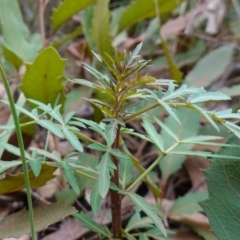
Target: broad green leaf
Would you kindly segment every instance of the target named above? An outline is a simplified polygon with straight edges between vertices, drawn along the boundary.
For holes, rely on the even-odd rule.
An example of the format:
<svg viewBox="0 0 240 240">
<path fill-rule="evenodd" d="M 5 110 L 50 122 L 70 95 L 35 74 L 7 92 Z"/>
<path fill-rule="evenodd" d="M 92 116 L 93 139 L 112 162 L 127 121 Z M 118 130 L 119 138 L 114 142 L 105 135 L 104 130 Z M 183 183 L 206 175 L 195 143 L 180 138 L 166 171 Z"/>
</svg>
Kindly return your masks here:
<svg viewBox="0 0 240 240">
<path fill-rule="evenodd" d="M 102 55 L 106 52 L 107 53 L 112 54 L 113 50 L 111 45 L 109 33 L 109 23 L 110 17 L 109 4 L 109 0 L 96 0 L 96 4 L 94 8 L 93 18 L 92 21 L 92 35 L 97 46 L 99 54 Z"/>
<path fill-rule="evenodd" d="M 64 70 L 65 60 L 61 58 L 55 49 L 51 47 L 48 47 L 41 52 L 34 61 L 34 63 L 28 65 L 28 68 L 23 78 L 23 83 L 21 86 L 21 88 L 27 98 L 36 100 L 45 104 L 49 104 L 50 103 L 53 107 L 56 103 L 56 99 L 59 99 L 57 104 L 63 104 L 65 97 L 63 93 L 64 88 L 63 84 L 63 76 Z"/>
<path fill-rule="evenodd" d="M 194 67 L 187 75 L 185 79 L 185 83 L 189 86 L 200 87 L 204 87 L 208 86 L 215 80 L 224 73 L 225 70 L 227 66 L 231 63 L 232 57 L 234 51 L 232 47 L 223 46 L 209 53 L 198 62 Z"/>
<path fill-rule="evenodd" d="M 0 180 L 0 194 L 4 194 L 12 192 L 21 190 L 25 188 L 24 174 L 23 173 L 19 173 L 15 175 L 13 175 L 7 174 L 6 177 Z M 44 164 L 40 173 L 38 177 L 35 177 L 34 173 L 31 171 L 29 171 L 29 177 L 31 188 L 36 188 L 42 186 L 49 180 L 55 177 L 56 176 L 52 174 L 58 168 Z"/>
<path fill-rule="evenodd" d="M 137 209 L 143 211 L 152 221 L 162 234 L 166 237 L 167 237 L 166 231 L 164 226 L 162 222 L 160 217 L 156 214 L 156 209 L 152 206 L 147 203 L 144 198 L 134 193 L 126 193 L 129 197 L 130 199 L 134 204 Z"/>
<path fill-rule="evenodd" d="M 151 141 L 163 152 L 164 152 L 164 145 L 163 140 L 160 134 L 158 134 L 154 126 L 151 122 L 147 120 L 143 120 L 143 124 L 142 124 L 144 128 L 148 134 Z"/>
<path fill-rule="evenodd" d="M 85 214 L 86 213 L 80 212 L 82 213 L 76 213 L 72 215 L 79 220 L 79 221 L 83 223 L 83 226 L 91 230 L 92 231 L 105 236 L 107 239 L 111 239 L 111 237 L 108 232 L 106 228 L 107 227 L 104 227 L 95 222 L 94 220 Z"/>
<path fill-rule="evenodd" d="M 78 194 L 80 193 L 80 192 L 76 178 L 72 171 L 72 167 L 67 163 L 63 162 L 61 165 L 63 169 L 63 173 L 67 180 L 70 185 L 74 191 Z"/>
<path fill-rule="evenodd" d="M 1 174 L 5 171 L 13 167 L 14 167 L 18 166 L 22 164 L 22 161 L 21 160 L 5 161 L 0 160 L 0 174 Z"/>
<path fill-rule="evenodd" d="M 117 119 L 113 119 L 112 121 L 105 126 L 105 133 L 107 141 L 107 146 L 110 147 L 113 143 L 116 137 L 116 134 L 118 125 L 118 121 Z"/>
<path fill-rule="evenodd" d="M 121 9 L 121 15 L 119 21 L 118 32 L 120 32 L 125 29 L 125 28 L 134 24 L 144 19 L 149 18 L 150 18 L 156 15 L 156 13 L 154 1 L 138 0 L 133 0 L 128 6 Z M 174 8 L 178 7 L 182 1 L 182 0 L 177 1 L 173 0 L 167 0 L 169 1 L 161 0 L 157 0 L 158 5 L 160 14 L 163 14 L 171 12 Z"/>
<path fill-rule="evenodd" d="M 102 198 L 105 198 L 106 194 L 107 195 L 109 188 L 110 180 L 109 163 L 111 160 L 110 154 L 111 153 L 107 152 L 105 153 L 104 153 L 99 164 L 96 167 L 96 169 L 99 169 L 99 178 L 98 182 L 99 192 Z"/>
<path fill-rule="evenodd" d="M 20 60 L 21 58 L 21 62 L 31 62 L 36 56 L 38 52 L 42 47 L 41 44 L 34 44 L 33 40 L 30 35 L 29 31 L 23 20 L 23 19 L 19 5 L 19 2 L 16 0 L 12 0 L 4 1 L 6 0 L 1 0 L 0 3 L 1 8 L 0 9 L 1 30 L 3 37 L 3 42 L 4 46 L 11 55 L 12 57 L 7 59 L 12 59 L 11 64 L 12 62 L 15 66 L 14 62 Z M 17 64 L 18 67 L 21 64 Z"/>
<path fill-rule="evenodd" d="M 239 203 L 240 199 L 239 195 L 240 189 L 240 182 L 239 178 L 240 168 L 240 148 L 222 147 L 219 152 L 216 153 L 219 155 L 227 155 L 231 158 L 228 159 L 224 158 L 214 158 L 210 160 L 210 168 L 204 171 L 207 181 L 209 193 L 209 199 L 199 204 L 204 210 L 208 217 L 210 222 L 212 231 L 213 231 L 218 239 L 224 239 L 228 240 L 237 239 L 240 234 L 240 230 L 239 226 L 240 222 L 240 214 Z M 227 143 L 236 145 L 240 145 L 240 139 L 234 136 L 232 136 L 228 139 Z M 234 159 L 236 157 L 239 159 Z"/>
<path fill-rule="evenodd" d="M 175 112 L 177 116 L 181 121 L 181 125 L 179 127 L 174 120 L 170 115 L 164 123 L 164 125 L 168 127 L 177 137 L 181 142 L 181 140 L 189 137 L 193 137 L 197 135 L 199 129 L 200 115 L 190 109 L 186 108 L 178 108 Z M 162 178 L 165 180 L 173 173 L 177 171 L 181 166 L 184 161 L 185 157 L 184 155 L 166 155 L 159 164 L 162 174 Z M 178 142 L 171 136 L 167 130 L 163 128 L 161 133 L 163 140 L 164 138 L 165 150 L 171 147 Z M 181 144 L 175 147 L 173 150 L 190 150 L 194 144 L 188 143 L 190 144 Z"/>
<path fill-rule="evenodd" d="M 69 0 L 63 0 L 56 9 L 53 10 L 52 19 L 52 28 L 55 33 L 66 21 L 67 21 L 74 15 L 88 6 L 94 2 L 94 0 L 73 0 L 75 1 Z"/>
<path fill-rule="evenodd" d="M 61 204 L 57 203 L 53 203 L 49 205 L 45 205 L 41 204 L 34 208 L 34 223 L 35 231 L 38 232 L 45 229 L 52 224 L 60 221 L 64 218 L 68 216 L 77 212 L 75 208 Z M 29 221 L 29 211 L 25 209 L 20 211 L 12 214 L 3 219 L 0 223 L 0 238 L 6 238 L 10 237 L 19 238 L 26 234 L 30 234 L 31 232 Z"/>
<path fill-rule="evenodd" d="M 80 152 L 83 152 L 83 148 L 79 140 L 73 132 L 65 127 L 62 128 L 64 137 L 68 140 L 75 149 Z"/>
<path fill-rule="evenodd" d="M 169 212 L 170 215 L 180 215 L 192 213 L 196 212 L 203 211 L 201 207 L 200 207 L 198 203 L 201 201 L 206 200 L 208 197 L 208 193 L 207 191 L 204 191 L 196 193 L 191 193 L 187 194 L 182 197 L 177 198 L 177 199 L 171 208 Z"/>
<path fill-rule="evenodd" d="M 102 198 L 100 194 L 97 182 L 95 182 L 92 186 L 92 192 L 90 198 L 90 203 L 92 210 L 94 216 L 97 216 L 100 210 L 101 210 Z"/>
</svg>

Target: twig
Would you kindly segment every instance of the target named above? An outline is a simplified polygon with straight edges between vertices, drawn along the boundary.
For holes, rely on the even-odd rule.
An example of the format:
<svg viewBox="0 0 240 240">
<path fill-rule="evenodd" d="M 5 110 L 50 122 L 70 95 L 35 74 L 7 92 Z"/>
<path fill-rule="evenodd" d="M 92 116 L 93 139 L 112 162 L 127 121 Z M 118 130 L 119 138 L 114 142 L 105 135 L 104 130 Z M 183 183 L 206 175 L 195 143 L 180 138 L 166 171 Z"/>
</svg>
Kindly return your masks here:
<svg viewBox="0 0 240 240">
<path fill-rule="evenodd" d="M 42 40 L 42 42 L 43 48 L 47 47 L 47 43 L 46 38 L 45 30 L 44 15 L 45 9 L 49 1 L 50 0 L 38 0 L 39 2 L 39 13 L 40 25 L 40 29 Z"/>
</svg>

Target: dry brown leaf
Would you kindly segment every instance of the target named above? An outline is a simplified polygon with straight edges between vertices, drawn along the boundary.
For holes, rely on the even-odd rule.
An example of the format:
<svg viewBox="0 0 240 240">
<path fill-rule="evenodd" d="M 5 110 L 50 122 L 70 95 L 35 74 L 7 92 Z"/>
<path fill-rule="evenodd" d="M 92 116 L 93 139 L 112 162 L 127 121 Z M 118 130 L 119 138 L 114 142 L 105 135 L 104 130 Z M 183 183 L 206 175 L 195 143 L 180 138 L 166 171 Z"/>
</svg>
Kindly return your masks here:
<svg viewBox="0 0 240 240">
<path fill-rule="evenodd" d="M 180 230 L 176 230 L 175 233 L 177 234 L 168 236 L 172 238 L 170 239 L 181 240 L 201 240 L 203 239 L 190 231 L 186 229 L 182 229 Z"/>
<path fill-rule="evenodd" d="M 185 15 L 172 20 L 167 21 L 166 23 L 162 25 L 161 29 L 161 33 L 165 39 L 166 38 L 167 38 L 178 35 L 181 32 L 187 28 L 189 29 L 192 26 L 189 26 L 193 23 L 193 19 L 203 11 L 206 7 L 206 3 L 203 3 Z"/>
<path fill-rule="evenodd" d="M 48 199 L 55 195 L 59 190 L 59 185 L 60 185 L 58 176 L 55 178 L 47 182 L 44 186 L 37 188 L 37 191 L 40 196 L 44 199 Z M 54 173 L 54 175 L 59 176 L 61 175 L 59 167 Z"/>
<path fill-rule="evenodd" d="M 179 216 L 169 216 L 169 219 L 187 226 L 194 230 L 194 229 L 198 229 L 199 230 L 208 236 L 210 237 L 208 238 L 213 240 L 216 239 L 213 233 L 211 232 L 210 227 L 209 221 L 207 217 L 204 214 L 196 212 L 196 213 L 191 214 L 187 214 Z"/>
</svg>

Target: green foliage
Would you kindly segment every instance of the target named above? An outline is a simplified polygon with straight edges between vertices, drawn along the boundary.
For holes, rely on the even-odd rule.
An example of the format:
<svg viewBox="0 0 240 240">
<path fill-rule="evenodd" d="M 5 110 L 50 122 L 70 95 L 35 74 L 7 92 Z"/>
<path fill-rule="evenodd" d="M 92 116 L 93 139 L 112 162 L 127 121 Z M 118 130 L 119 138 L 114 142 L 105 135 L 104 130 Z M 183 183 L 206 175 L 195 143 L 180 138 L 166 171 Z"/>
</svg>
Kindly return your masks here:
<svg viewBox="0 0 240 240">
<path fill-rule="evenodd" d="M 75 14 L 82 10 L 95 1 L 93 0 L 77 0 L 73 1 L 69 0 L 63 0 L 56 9 L 53 10 L 52 19 L 52 28 L 55 33 L 67 20 L 68 20 Z"/>
<path fill-rule="evenodd" d="M 58 99 L 57 104 L 63 104 L 65 99 L 63 91 L 63 75 L 65 60 L 61 59 L 59 55 L 55 49 L 51 47 L 48 47 L 41 52 L 36 58 L 33 64 L 29 65 L 27 70 L 24 76 L 23 81 L 21 88 L 27 98 L 34 99 L 46 104 L 56 105 L 56 99 Z"/>
<path fill-rule="evenodd" d="M 150 61 L 146 61 L 140 56 L 140 52 L 148 58 L 152 55 L 159 70 L 168 67 L 172 78 L 180 83 L 182 79 L 181 67 L 185 66 L 189 69 L 207 49 L 202 40 L 191 41 L 186 52 L 181 52 L 183 37 L 177 37 L 176 55 L 172 56 L 167 38 L 154 39 L 160 28 L 167 19 L 169 13 L 177 18 L 178 14 L 182 16 L 191 4 L 181 5 L 182 1 L 171 0 L 167 1 L 160 0 L 152 1 L 138 0 L 111 3 L 107 0 L 62 1 L 52 13 L 51 20 L 52 31 L 46 32 L 50 39 L 45 39 L 44 27 L 47 22 L 40 22 L 42 42 L 46 45 L 53 45 L 41 51 L 40 34 L 31 34 L 23 20 L 18 2 L 14 0 L 1 1 L 0 15 L 3 41 L 1 48 L 3 54 L 1 60 L 12 64 L 18 71 L 23 64 L 27 69 L 22 78 L 20 71 L 16 79 L 22 79 L 21 94 L 17 104 L 0 101 L 17 109 L 17 117 L 21 114 L 30 119 L 19 125 L 23 128 L 39 125 L 48 132 L 44 149 L 16 147 L 7 141 L 16 128 L 11 118 L 5 126 L 0 126 L 1 133 L 0 156 L 4 149 L 26 160 L 24 167 L 30 169 L 28 177 L 22 173 L 10 176 L 6 171 L 21 164 L 21 160 L 7 161 L 0 160 L 0 173 L 4 175 L 0 182 L 0 193 L 4 194 L 25 188 L 24 178 L 29 180 L 32 188 L 44 185 L 46 181 L 54 177 L 52 174 L 58 167 L 70 186 L 58 199 L 70 205 L 89 188 L 91 189 L 90 204 L 93 215 L 97 217 L 105 200 L 110 197 L 112 229 L 101 225 L 82 212 L 73 215 L 87 228 L 98 235 L 99 239 L 167 239 L 168 232 L 163 223 L 161 214 L 142 197 L 132 191 L 144 181 L 156 199 L 160 197 L 159 181 L 156 177 L 155 169 L 160 167 L 162 179 L 161 184 L 165 185 L 168 177 L 179 169 L 187 155 L 206 157 L 213 157 L 210 170 L 206 171 L 210 190 L 209 199 L 199 206 L 198 202 L 207 199 L 207 192 L 191 193 L 177 199 L 169 210 L 168 216 L 180 216 L 205 210 L 216 234 L 221 239 L 223 228 L 216 226 L 219 222 L 230 229 L 233 226 L 219 215 L 221 208 L 226 212 L 230 209 L 234 214 L 228 212 L 229 216 L 238 218 L 234 202 L 237 198 L 235 192 L 239 193 L 236 182 L 239 141 L 235 138 L 225 144 L 215 142 L 223 139 L 212 130 L 227 129 L 240 139 L 240 127 L 232 121 L 240 120 L 240 114 L 230 110 L 210 111 L 205 109 L 205 105 L 210 102 L 230 100 L 230 96 L 219 92 L 208 92 L 198 86 L 208 86 L 224 72 L 226 68 L 233 60 L 234 49 L 225 46 L 209 52 L 186 74 L 185 83 L 195 87 L 177 86 L 173 80 L 158 79 L 147 74 Z M 64 61 L 54 47 L 61 51 L 64 44 L 83 34 L 80 45 L 70 44 L 68 53 L 78 58 L 77 70 L 81 64 L 84 69 L 84 74 L 79 78 L 70 79 L 66 86 L 74 89 L 68 93 L 68 99 L 65 105 Z M 71 207 L 55 204 L 46 207 L 42 206 L 36 207 L 36 232 L 41 230 L 64 217 L 76 211 Z M 157 148 L 158 154 L 146 167 L 131 152 L 126 140 L 126 135 L 141 139 Z M 0 237 L 6 237 L 12 234 L 17 237 L 30 232 L 27 226 L 26 210 L 4 219 L 0 224 L 3 233 Z M 48 152 L 49 134 L 68 141 L 74 150 L 63 156 L 56 150 Z M 135 211 L 124 230 L 121 225 L 121 202 L 124 197 L 128 197 L 132 203 Z M 85 119 L 79 116 L 79 109 L 87 101 L 101 113 L 94 112 L 99 122 Z M 125 46 L 132 48 L 131 39 L 134 43 L 139 41 L 137 36 L 142 27 L 146 33 L 140 36 L 145 39 L 143 52 L 141 43 L 132 52 L 117 50 L 113 53 L 113 46 Z M 81 10 L 81 25 L 74 29 L 58 31 L 69 19 Z M 208 151 L 192 150 L 194 145 L 225 147 L 225 150 L 214 154 Z M 208 121 L 211 134 L 203 135 L 199 134 L 200 116 Z M 139 119 L 143 123 L 135 130 L 129 128 L 129 121 Z M 199 228 L 189 224 L 191 229 L 208 239 L 208 235 Z M 159 53 L 159 40 L 166 59 L 154 57 Z M 228 88 L 224 91 L 234 96 L 239 96 L 236 90 Z M 66 70 L 70 73 L 75 64 L 69 61 Z M 159 26 L 154 26 L 155 20 L 150 20 L 157 15 L 159 19 Z M 220 193 L 216 192 L 219 185 L 227 187 Z M 96 48 L 99 54 L 93 53 L 94 61 L 89 51 Z M 231 239 L 236 237 L 228 230 L 227 234 Z M 40 12 L 45 8 L 39 0 Z M 7 226 L 9 220 L 17 226 L 14 231 L 12 223 Z M 25 96 L 29 104 L 25 106 Z M 86 69 L 92 76 L 85 74 Z M 148 35 L 155 31 L 155 36 Z M 90 155 L 84 151 L 95 153 Z M 228 180 L 230 187 L 225 184 Z M 231 178 L 233 172 L 235 179 Z M 78 83 L 80 87 L 75 88 Z"/>
<path fill-rule="evenodd" d="M 144 19 L 155 16 L 156 13 L 154 1 L 134 0 L 126 7 L 122 9 L 121 8 L 121 13 L 118 26 L 118 32 L 120 32 L 125 29 L 125 28 L 134 24 L 143 19 Z M 181 0 L 176 2 L 175 0 L 163 1 L 165 0 L 157 0 L 160 14 L 168 13 L 173 9 L 177 7 L 182 2 Z"/>
<path fill-rule="evenodd" d="M 240 149 L 239 147 L 240 142 L 238 137 L 232 136 L 227 141 L 228 144 L 233 144 L 238 146 L 237 148 L 226 147 L 222 147 L 217 154 L 222 154 L 230 156 L 230 159 L 221 158 L 219 159 L 213 157 L 210 161 L 210 168 L 204 171 L 208 183 L 209 189 L 209 198 L 200 204 L 206 213 L 208 217 L 211 224 L 212 231 L 214 232 L 218 239 L 236 239 L 239 234 L 239 229 L 238 225 L 239 219 L 239 211 L 238 207 L 239 195 L 239 172 L 240 168 L 239 159 Z M 236 156 L 238 159 L 232 159 Z"/>
<path fill-rule="evenodd" d="M 170 148 L 176 144 L 175 150 L 180 151 L 185 151 L 190 150 L 193 146 L 193 144 L 177 144 L 183 140 L 189 137 L 196 136 L 198 132 L 198 128 L 200 120 L 200 115 L 197 113 L 193 113 L 190 109 L 184 108 L 180 108 L 176 110 L 176 114 L 179 119 L 181 119 L 181 128 L 176 124 L 173 118 L 168 117 L 165 122 L 160 125 L 162 128 L 162 138 L 164 141 L 166 149 Z M 180 168 L 185 159 L 185 155 L 169 155 L 164 157 L 159 164 L 162 174 L 162 181 L 166 181 L 169 176 Z M 176 138 L 174 138 L 168 130 L 169 129 L 175 134 Z M 162 123 L 159 120 L 158 123 Z M 184 131 L 181 130 L 184 129 Z"/>
<path fill-rule="evenodd" d="M 28 29 L 23 20 L 19 5 L 17 0 L 11 0 L 7 1 L 1 0 L 0 3 L 1 7 L 0 12 L 1 25 L 5 49 L 6 49 L 5 53 L 7 58 L 15 67 L 19 68 L 22 62 L 27 62 L 32 61 L 35 57 L 37 53 L 41 48 L 40 42 L 34 39 L 30 34 Z"/>
<path fill-rule="evenodd" d="M 204 191 L 196 193 L 191 193 L 184 195 L 184 196 L 177 199 L 174 204 L 171 208 L 169 212 L 170 215 L 180 215 L 192 213 L 196 212 L 203 211 L 201 207 L 200 207 L 198 203 L 208 198 L 208 193 L 207 191 Z"/>
<path fill-rule="evenodd" d="M 98 52 L 102 55 L 105 53 L 112 55 L 113 50 L 111 45 L 109 33 L 109 28 L 110 12 L 108 8 L 109 4 L 109 0 L 97 0 L 94 9 L 92 23 L 92 35 L 97 46 Z"/>
<path fill-rule="evenodd" d="M 82 222 L 85 227 L 91 230 L 108 238 L 108 239 L 112 239 L 107 228 L 105 226 L 104 228 L 100 225 L 98 224 L 91 218 L 82 212 L 80 213 L 75 213 L 74 216 Z"/>
<path fill-rule="evenodd" d="M 210 85 L 212 81 L 216 80 L 219 76 L 221 76 L 224 71 L 231 61 L 233 53 L 233 49 L 229 47 L 221 47 L 211 52 L 199 61 L 195 67 L 188 73 L 185 79 L 186 84 L 190 86 L 198 87 L 203 86 L 201 87 L 206 87 Z"/>
</svg>

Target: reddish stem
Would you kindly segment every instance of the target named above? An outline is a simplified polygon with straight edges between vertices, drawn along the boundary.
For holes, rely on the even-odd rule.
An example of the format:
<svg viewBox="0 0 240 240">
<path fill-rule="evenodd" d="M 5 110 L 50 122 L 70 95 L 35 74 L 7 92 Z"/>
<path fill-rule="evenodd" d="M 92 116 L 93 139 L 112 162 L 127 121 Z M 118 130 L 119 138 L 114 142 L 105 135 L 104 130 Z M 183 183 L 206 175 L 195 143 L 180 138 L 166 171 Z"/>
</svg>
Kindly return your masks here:
<svg viewBox="0 0 240 240">
<path fill-rule="evenodd" d="M 121 196 L 117 191 L 111 190 L 110 189 L 111 199 L 111 203 L 112 221 L 112 225 L 113 237 L 121 239 L 122 238 L 121 227 Z M 114 170 L 114 174 L 112 178 L 112 183 L 113 181 L 118 188 L 119 188 L 119 163 L 117 158 L 113 156 L 112 158 L 114 165 L 115 163 L 116 169 Z M 114 148 L 117 149 L 119 148 L 120 130 L 120 124 L 117 129 L 116 138 L 113 145 Z"/>
</svg>

